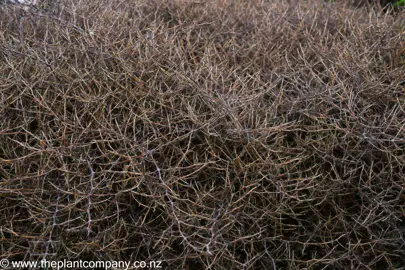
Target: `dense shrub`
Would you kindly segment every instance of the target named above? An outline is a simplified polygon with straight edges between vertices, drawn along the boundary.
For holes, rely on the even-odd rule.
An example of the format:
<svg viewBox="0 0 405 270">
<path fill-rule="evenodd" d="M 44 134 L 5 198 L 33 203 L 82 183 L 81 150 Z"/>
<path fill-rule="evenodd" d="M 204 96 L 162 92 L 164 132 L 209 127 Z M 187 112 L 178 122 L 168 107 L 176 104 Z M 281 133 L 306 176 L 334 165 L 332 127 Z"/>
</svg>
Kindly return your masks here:
<svg viewBox="0 0 405 270">
<path fill-rule="evenodd" d="M 125 1 L 61 1 L 40 2 L 39 9 L 24 10 L 15 5 L 0 8 L 0 234 L 1 258 L 32 260 L 45 257 L 50 260 L 162 260 L 167 269 L 397 269 L 404 267 L 405 249 L 405 110 L 404 87 L 405 70 L 404 11 L 389 15 L 369 6 L 360 8 L 321 1 L 155 1 L 151 0 Z"/>
</svg>

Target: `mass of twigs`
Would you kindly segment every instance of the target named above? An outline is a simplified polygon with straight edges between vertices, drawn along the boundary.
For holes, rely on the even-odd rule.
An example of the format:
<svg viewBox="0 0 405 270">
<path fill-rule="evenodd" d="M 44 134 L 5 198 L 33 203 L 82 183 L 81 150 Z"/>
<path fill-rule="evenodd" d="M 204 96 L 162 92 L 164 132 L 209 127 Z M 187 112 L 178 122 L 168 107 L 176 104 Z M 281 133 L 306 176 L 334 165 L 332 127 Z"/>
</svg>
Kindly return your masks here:
<svg viewBox="0 0 405 270">
<path fill-rule="evenodd" d="M 405 12 L 368 5 L 357 7 L 336 2 L 310 1 L 215 0 L 205 1 L 103 0 L 41 1 L 38 7 L 22 8 L 16 5 L 0 5 L 0 257 L 12 260 L 59 260 L 162 261 L 163 269 L 405 269 Z"/>
</svg>

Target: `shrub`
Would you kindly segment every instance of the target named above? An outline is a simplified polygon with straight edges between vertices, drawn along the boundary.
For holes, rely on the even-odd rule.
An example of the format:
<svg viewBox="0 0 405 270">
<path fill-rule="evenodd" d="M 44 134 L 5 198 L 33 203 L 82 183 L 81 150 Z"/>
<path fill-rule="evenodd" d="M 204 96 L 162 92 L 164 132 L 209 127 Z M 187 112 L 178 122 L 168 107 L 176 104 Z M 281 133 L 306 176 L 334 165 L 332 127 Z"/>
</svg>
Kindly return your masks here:
<svg viewBox="0 0 405 270">
<path fill-rule="evenodd" d="M 125 1 L 63 1 L 40 3 L 41 9 L 21 10 L 17 5 L 0 9 L 0 154 L 1 258 L 33 260 L 45 257 L 49 260 L 162 260 L 167 269 L 397 269 L 404 267 L 405 187 L 404 11 L 392 16 L 375 10 L 321 2 L 257 1 Z"/>
</svg>

